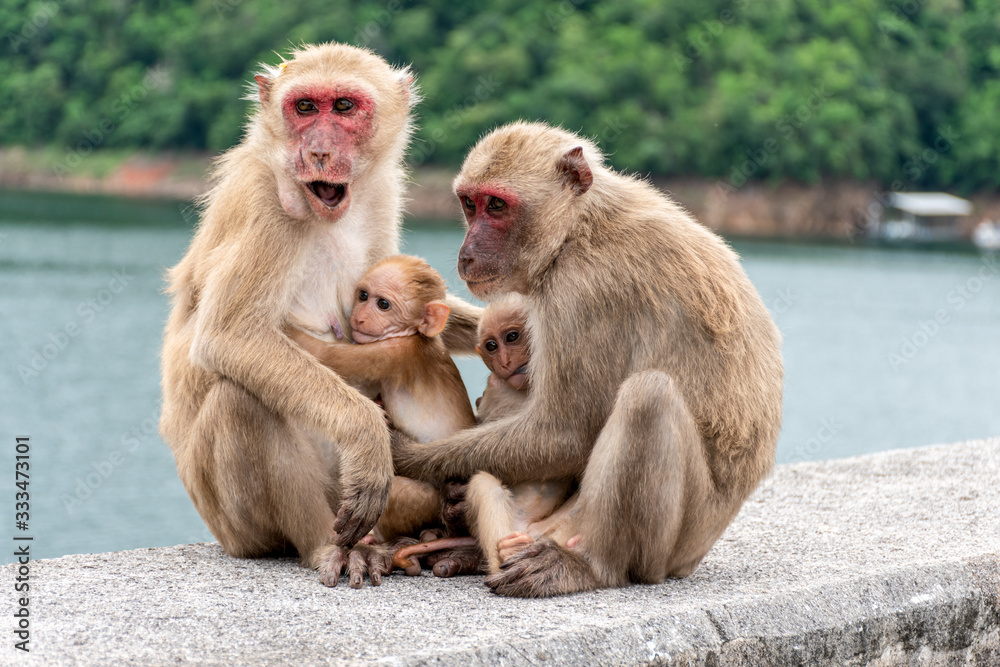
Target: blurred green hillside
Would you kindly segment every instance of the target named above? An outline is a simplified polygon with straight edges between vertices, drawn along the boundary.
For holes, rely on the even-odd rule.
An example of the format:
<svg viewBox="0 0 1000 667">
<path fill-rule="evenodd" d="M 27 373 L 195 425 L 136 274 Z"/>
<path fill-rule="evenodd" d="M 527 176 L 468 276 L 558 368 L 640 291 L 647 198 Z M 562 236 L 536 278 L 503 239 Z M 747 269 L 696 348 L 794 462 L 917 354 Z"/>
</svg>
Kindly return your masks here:
<svg viewBox="0 0 1000 667">
<path fill-rule="evenodd" d="M 241 99 L 259 61 L 275 63 L 294 43 L 336 40 L 370 47 L 394 63 L 413 63 L 423 95 L 419 135 L 411 154 L 411 163 L 455 166 L 484 129 L 515 118 L 543 119 L 596 137 L 617 167 L 664 176 L 700 175 L 740 186 L 747 179 L 815 181 L 821 178 L 873 179 L 910 188 L 938 188 L 967 192 L 1000 186 L 1000 0 L 622 0 L 617 2 L 490 0 L 478 3 L 376 1 L 271 3 L 236 0 L 75 0 L 36 2 L 0 0 L 0 144 L 56 147 L 81 153 L 110 148 L 223 150 L 238 140 L 248 103 Z"/>
</svg>

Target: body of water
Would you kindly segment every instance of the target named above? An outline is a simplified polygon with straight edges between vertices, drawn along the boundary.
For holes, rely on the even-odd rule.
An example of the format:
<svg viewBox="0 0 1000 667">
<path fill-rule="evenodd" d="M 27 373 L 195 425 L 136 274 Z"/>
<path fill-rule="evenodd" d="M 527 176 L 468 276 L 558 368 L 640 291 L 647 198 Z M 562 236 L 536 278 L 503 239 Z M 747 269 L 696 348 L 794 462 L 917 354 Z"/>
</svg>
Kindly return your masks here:
<svg viewBox="0 0 1000 667">
<path fill-rule="evenodd" d="M 27 193 L 0 193 L 0 308 L 4 373 L 0 382 L 0 434 L 8 443 L 0 497 L 9 502 L 10 533 L 32 534 L 35 558 L 212 540 L 176 476 L 171 452 L 155 432 L 160 402 L 158 356 L 168 304 L 162 293 L 164 270 L 182 258 L 195 222 L 187 205 Z M 998 396 L 1000 354 L 1000 261 L 973 254 L 753 242 L 736 242 L 745 267 L 783 333 L 786 376 L 783 428 L 778 451 L 779 462 L 833 458 L 1000 434 Z M 426 257 L 456 293 L 469 297 L 454 267 L 463 232 L 455 225 L 423 225 L 410 221 L 404 234 L 404 251 Z M 28 531 L 21 533 L 13 526 L 15 436 L 30 436 L 30 515 Z M 458 361 L 471 395 L 480 395 L 488 371 L 476 358 Z"/>
</svg>

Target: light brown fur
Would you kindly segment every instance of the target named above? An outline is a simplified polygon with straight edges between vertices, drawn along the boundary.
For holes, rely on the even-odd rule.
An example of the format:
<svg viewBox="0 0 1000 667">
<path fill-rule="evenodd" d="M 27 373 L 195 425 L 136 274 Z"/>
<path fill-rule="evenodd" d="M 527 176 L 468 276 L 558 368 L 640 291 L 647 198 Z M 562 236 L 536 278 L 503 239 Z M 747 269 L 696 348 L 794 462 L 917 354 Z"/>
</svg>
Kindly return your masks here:
<svg viewBox="0 0 1000 667">
<path fill-rule="evenodd" d="M 394 70 L 371 52 L 336 43 L 297 49 L 282 68 L 266 68 L 257 79 L 260 104 L 251 115 L 243 141 L 219 159 L 198 229 L 185 257 L 168 274 L 173 307 L 165 332 L 162 360 L 163 408 L 159 430 L 173 451 L 180 476 L 202 518 L 231 556 L 250 557 L 294 549 L 308 567 L 320 568 L 321 580 L 333 586 L 346 566 L 356 586 L 367 568 L 376 584 L 387 562 L 384 556 L 361 546 L 349 553 L 345 550 L 371 529 L 384 507 L 392 473 L 388 430 L 380 409 L 288 339 L 282 329 L 288 322 L 331 339 L 353 300 L 353 287 L 365 268 L 380 258 L 397 252 L 404 177 L 402 159 L 411 129 L 412 77 L 406 70 Z M 281 106 L 303 95 L 299 90 L 316 90 L 332 96 L 338 89 L 363 96 L 372 103 L 366 132 L 327 130 L 297 135 Z M 452 326 L 445 335 L 449 345 L 471 351 L 477 310 L 452 299 Z M 346 184 L 344 203 L 327 211 L 310 193 L 307 183 L 316 180 Z M 341 123 L 328 114 L 322 122 Z"/>
<path fill-rule="evenodd" d="M 372 397 L 381 396 L 387 414 L 393 426 L 420 443 L 449 435 L 476 424 L 465 387 L 458 370 L 439 335 L 448 317 L 445 284 L 441 276 L 420 258 L 395 254 L 382 260 L 368 270 L 355 291 L 364 295 L 355 302 L 349 322 L 355 337 L 370 339 L 362 345 L 328 343 L 290 327 L 287 332 L 290 338 L 347 381 Z M 387 507 L 375 527 L 375 541 L 388 542 L 402 536 L 416 536 L 422 529 L 439 521 L 443 497 L 432 485 L 397 476 L 392 481 Z M 384 312 L 373 305 L 383 298 L 390 307 Z"/>
<path fill-rule="evenodd" d="M 398 472 L 433 481 L 485 471 L 507 484 L 571 476 L 581 484 L 575 510 L 581 540 L 575 550 L 548 538 L 530 541 L 486 581 L 496 593 L 538 597 L 633 582 L 655 582 L 692 573 L 772 465 L 781 419 L 782 368 L 779 333 L 732 250 L 673 201 L 646 182 L 610 170 L 591 141 L 541 124 L 517 123 L 490 133 L 472 150 L 454 184 L 471 225 L 459 256 L 459 271 L 475 295 L 488 298 L 515 290 L 527 297 L 532 338 L 531 395 L 524 408 L 513 415 L 417 448 L 398 438 L 393 451 Z"/>
<path fill-rule="evenodd" d="M 488 472 L 478 472 L 468 483 L 466 516 L 470 531 L 478 538 L 480 547 L 486 556 L 488 572 L 499 573 L 501 558 L 499 546 L 501 540 L 514 533 L 523 533 L 536 539 L 562 528 L 570 533 L 563 540 L 570 538 L 575 527 L 570 521 L 558 521 L 559 517 L 569 518 L 568 508 L 553 520 L 549 519 L 567 499 L 574 485 L 572 479 L 522 482 L 509 487 Z M 483 311 L 478 330 L 479 342 L 476 349 L 491 371 L 484 394 L 477 402 L 477 421 L 482 424 L 514 414 L 523 407 L 529 396 L 530 370 L 524 374 L 525 381 L 516 389 L 508 382 L 521 364 L 530 364 L 530 345 L 531 335 L 526 326 L 528 315 L 523 298 L 516 294 L 511 294 L 491 304 Z M 518 336 L 512 344 L 505 339 L 514 333 Z"/>
</svg>

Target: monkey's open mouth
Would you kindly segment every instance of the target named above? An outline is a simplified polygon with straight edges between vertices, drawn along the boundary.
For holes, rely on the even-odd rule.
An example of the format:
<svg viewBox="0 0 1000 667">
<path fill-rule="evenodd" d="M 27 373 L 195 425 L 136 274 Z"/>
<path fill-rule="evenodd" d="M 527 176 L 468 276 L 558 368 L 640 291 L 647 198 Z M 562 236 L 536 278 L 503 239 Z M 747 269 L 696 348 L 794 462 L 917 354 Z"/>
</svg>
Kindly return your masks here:
<svg viewBox="0 0 1000 667">
<path fill-rule="evenodd" d="M 317 198 L 330 208 L 334 208 L 340 204 L 345 198 L 347 189 L 347 185 L 343 183 L 330 183 L 322 181 L 313 181 L 308 184 L 309 188 Z"/>
</svg>

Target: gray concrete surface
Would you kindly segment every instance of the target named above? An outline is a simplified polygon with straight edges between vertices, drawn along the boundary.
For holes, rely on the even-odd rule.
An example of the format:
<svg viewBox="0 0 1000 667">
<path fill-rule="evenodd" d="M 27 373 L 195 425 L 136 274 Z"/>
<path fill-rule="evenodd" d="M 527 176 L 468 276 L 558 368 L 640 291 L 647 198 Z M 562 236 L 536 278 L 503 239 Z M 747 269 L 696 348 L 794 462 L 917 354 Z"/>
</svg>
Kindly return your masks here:
<svg viewBox="0 0 1000 667">
<path fill-rule="evenodd" d="M 836 665 L 957 664 L 1000 665 L 1000 438 L 839 460 L 781 466 L 755 495 L 693 576 L 654 586 L 638 586 L 538 601 L 503 599 L 489 593 L 478 576 L 449 580 L 393 575 L 378 588 L 323 588 L 312 573 L 290 560 L 239 560 L 226 557 L 215 543 L 68 557 L 32 563 L 31 655 L 12 649 L 13 566 L 7 566 L 6 622 L 0 622 L 2 664 L 91 665 L 204 663 L 221 665 L 344 664 L 519 664 Z"/>
</svg>

